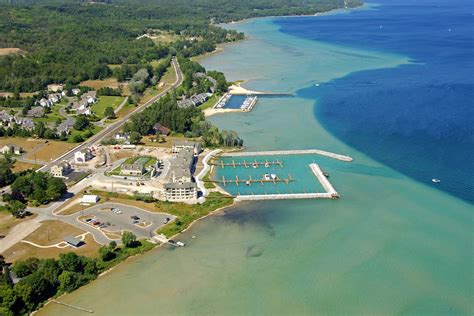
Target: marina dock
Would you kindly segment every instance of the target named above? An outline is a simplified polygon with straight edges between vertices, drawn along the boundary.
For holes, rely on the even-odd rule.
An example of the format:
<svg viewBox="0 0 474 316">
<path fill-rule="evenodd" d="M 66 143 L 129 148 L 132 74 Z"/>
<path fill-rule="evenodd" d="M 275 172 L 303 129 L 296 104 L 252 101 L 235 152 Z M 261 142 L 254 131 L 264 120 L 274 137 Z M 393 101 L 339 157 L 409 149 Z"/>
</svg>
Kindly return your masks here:
<svg viewBox="0 0 474 316">
<path fill-rule="evenodd" d="M 263 167 L 268 168 L 272 166 L 276 165 L 283 169 L 283 162 L 277 159 L 277 160 L 273 161 L 269 161 L 267 160 L 263 161 L 259 161 L 255 160 L 248 163 L 245 159 L 241 162 L 236 162 L 233 160 L 229 163 L 225 163 L 222 161 L 219 163 L 212 162 L 208 164 L 210 165 L 219 166 L 222 168 L 229 167 L 237 168 L 242 166 L 246 168 L 251 168 L 249 167 L 256 168 Z"/>
<path fill-rule="evenodd" d="M 214 180 L 204 181 L 206 182 L 215 183 L 224 185 L 224 187 L 228 184 L 236 184 L 238 187 L 240 183 L 250 186 L 255 183 L 260 183 L 263 187 L 264 183 L 272 183 L 275 185 L 278 183 L 286 183 L 287 185 L 294 180 L 290 173 L 287 178 L 281 178 L 277 177 L 265 179 L 264 178 L 260 179 L 253 179 L 250 175 L 248 179 L 240 179 L 237 175 L 235 179 L 226 179 L 223 175 L 222 180 Z"/>
<path fill-rule="evenodd" d="M 224 153 L 220 156 L 225 157 L 232 157 L 255 156 L 264 156 L 285 155 L 296 155 L 315 154 L 327 157 L 346 162 L 350 162 L 353 161 L 353 158 L 349 156 L 343 155 L 321 150 L 315 149 L 310 149 L 306 150 L 295 150 L 275 151 L 271 151 L 249 152 L 238 152 Z"/>
</svg>

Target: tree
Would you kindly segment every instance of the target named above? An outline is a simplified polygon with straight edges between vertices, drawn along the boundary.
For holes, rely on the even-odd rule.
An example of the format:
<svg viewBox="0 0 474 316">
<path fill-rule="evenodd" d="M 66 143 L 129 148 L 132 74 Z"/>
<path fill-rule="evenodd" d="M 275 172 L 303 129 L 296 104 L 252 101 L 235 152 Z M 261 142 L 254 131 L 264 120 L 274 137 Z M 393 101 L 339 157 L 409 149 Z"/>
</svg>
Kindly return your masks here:
<svg viewBox="0 0 474 316">
<path fill-rule="evenodd" d="M 36 258 L 30 258 L 23 261 L 19 261 L 14 264 L 13 269 L 12 269 L 16 276 L 20 278 L 23 278 L 31 274 L 37 270 L 40 262 L 40 260 Z"/>
<path fill-rule="evenodd" d="M 140 133 L 139 133 L 135 131 L 131 132 L 130 135 L 129 140 L 131 144 L 139 144 L 141 140 L 141 136 Z"/>
<path fill-rule="evenodd" d="M 58 262 L 59 266 L 62 270 L 74 272 L 82 272 L 84 266 L 83 265 L 83 258 L 72 252 L 68 252 L 70 253 L 60 254 Z"/>
<path fill-rule="evenodd" d="M 127 231 L 125 231 L 122 236 L 122 241 L 126 247 L 132 247 L 136 245 L 137 239 L 135 235 L 131 232 Z"/>
<path fill-rule="evenodd" d="M 84 115 L 79 115 L 76 119 L 75 123 L 74 124 L 74 128 L 79 131 L 83 131 L 84 130 L 90 126 L 90 122 L 88 118 Z"/>
<path fill-rule="evenodd" d="M 113 118 L 115 118 L 115 113 L 113 108 L 111 107 L 106 107 L 105 111 L 104 112 L 104 116 L 110 119 Z"/>
<path fill-rule="evenodd" d="M 115 258 L 116 256 L 114 252 L 108 247 L 104 245 L 99 249 L 99 253 L 102 260 L 105 262 L 109 261 Z"/>
<path fill-rule="evenodd" d="M 11 169 L 12 164 L 10 160 L 7 158 L 0 158 L 0 187 L 10 184 L 15 178 L 15 177 Z"/>
<path fill-rule="evenodd" d="M 39 121 L 41 122 L 36 123 L 35 126 L 35 134 L 40 138 L 44 138 L 44 133 L 45 135 L 46 128 L 43 122 Z"/>
<path fill-rule="evenodd" d="M 10 200 L 7 205 L 7 209 L 11 214 L 17 218 L 21 218 L 24 217 L 26 208 L 26 205 L 20 201 L 16 200 Z"/>
</svg>

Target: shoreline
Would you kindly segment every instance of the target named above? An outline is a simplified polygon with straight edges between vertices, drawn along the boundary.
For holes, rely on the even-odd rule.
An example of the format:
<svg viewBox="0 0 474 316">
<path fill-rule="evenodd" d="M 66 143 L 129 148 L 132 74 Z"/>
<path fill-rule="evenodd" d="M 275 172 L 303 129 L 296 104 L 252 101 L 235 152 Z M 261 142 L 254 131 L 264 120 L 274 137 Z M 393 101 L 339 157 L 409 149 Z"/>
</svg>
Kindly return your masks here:
<svg viewBox="0 0 474 316">
<path fill-rule="evenodd" d="M 136 254 L 127 258 L 99 274 L 96 279 L 70 293 L 64 293 L 57 297 L 48 299 L 41 308 L 32 312 L 32 315 L 45 310 L 43 308 L 55 300 L 82 289 L 87 290 L 87 286 L 91 286 L 100 278 L 108 275 L 124 263 L 133 261 L 133 259 L 145 254 L 150 254 L 153 250 L 162 248 L 166 243 L 161 243 L 142 253 Z M 224 210 L 233 208 L 245 201 L 240 201 L 236 198 L 232 198 L 232 204 L 218 208 L 201 217 L 194 220 L 184 229 L 180 232 L 169 237 L 170 240 L 187 232 L 197 224 L 200 221 L 212 216 L 215 216 Z M 316 13 L 309 15 L 298 15 L 276 16 L 266 16 L 249 18 L 234 22 L 224 23 L 228 25 L 236 23 L 241 23 L 255 19 L 274 18 L 280 17 L 283 18 L 313 17 L 335 11 L 340 10 L 346 10 L 345 8 L 339 8 L 337 9 L 329 10 L 324 12 Z M 204 58 L 224 52 L 226 46 L 236 44 L 249 39 L 246 35 L 242 40 L 226 43 L 217 44 L 215 50 L 192 58 L 193 61 L 199 62 Z M 218 114 L 222 114 L 236 112 L 241 112 L 237 109 L 221 109 L 219 112 L 212 108 L 211 108 L 203 111 L 206 117 Z M 240 86 L 241 84 L 247 82 L 244 80 L 233 86 L 239 91 L 252 92 L 255 94 L 265 94 L 264 92 L 260 92 L 249 90 Z M 351 10 L 363 8 L 366 4 L 362 4 L 361 6 L 346 9 Z M 229 193 L 216 184 L 216 187 L 219 192 L 223 191 Z M 212 168 L 202 176 L 203 177 L 213 172 Z"/>
</svg>

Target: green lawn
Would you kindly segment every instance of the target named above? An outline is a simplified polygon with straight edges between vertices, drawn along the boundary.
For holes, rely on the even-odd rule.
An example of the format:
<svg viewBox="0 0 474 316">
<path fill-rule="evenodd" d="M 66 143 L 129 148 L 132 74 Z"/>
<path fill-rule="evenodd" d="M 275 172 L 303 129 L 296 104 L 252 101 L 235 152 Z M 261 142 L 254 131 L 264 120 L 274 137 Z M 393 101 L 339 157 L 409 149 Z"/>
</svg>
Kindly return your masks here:
<svg viewBox="0 0 474 316">
<path fill-rule="evenodd" d="M 115 110 L 120 104 L 124 99 L 124 97 L 120 96 L 99 96 L 99 101 L 91 106 L 92 110 L 95 114 L 95 115 L 101 119 L 104 117 L 104 112 L 107 107 L 111 107 Z"/>
<path fill-rule="evenodd" d="M 60 119 L 64 119 L 59 113 L 59 109 L 65 106 L 66 106 L 67 102 L 62 102 L 55 104 L 51 109 L 51 113 L 46 114 L 44 117 L 40 118 L 34 118 L 33 121 L 35 122 L 52 123 L 56 122 L 60 117 Z"/>
<path fill-rule="evenodd" d="M 202 110 L 213 107 L 217 102 L 219 100 L 220 96 L 216 94 L 213 94 L 206 102 L 199 106 Z"/>
</svg>

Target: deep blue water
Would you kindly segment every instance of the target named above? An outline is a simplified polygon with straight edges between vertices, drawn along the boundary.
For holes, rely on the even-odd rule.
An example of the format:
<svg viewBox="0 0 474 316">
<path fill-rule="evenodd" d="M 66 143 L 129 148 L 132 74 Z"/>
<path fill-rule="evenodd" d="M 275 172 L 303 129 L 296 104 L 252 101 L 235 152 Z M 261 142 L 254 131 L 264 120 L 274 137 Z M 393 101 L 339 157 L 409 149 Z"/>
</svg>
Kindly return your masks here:
<svg viewBox="0 0 474 316">
<path fill-rule="evenodd" d="M 474 1 L 468 0 L 441 1 L 433 0 L 380 0 L 377 8 L 370 10 L 356 10 L 349 14 L 323 16 L 315 18 L 276 19 L 283 32 L 304 38 L 360 48 L 400 54 L 410 57 L 415 63 L 390 69 L 359 72 L 321 85 L 300 90 L 298 94 L 303 97 L 318 100 L 315 115 L 325 128 L 341 140 L 399 171 L 422 182 L 435 186 L 474 204 Z M 443 181 L 435 185 L 431 182 L 432 177 Z"/>
</svg>

